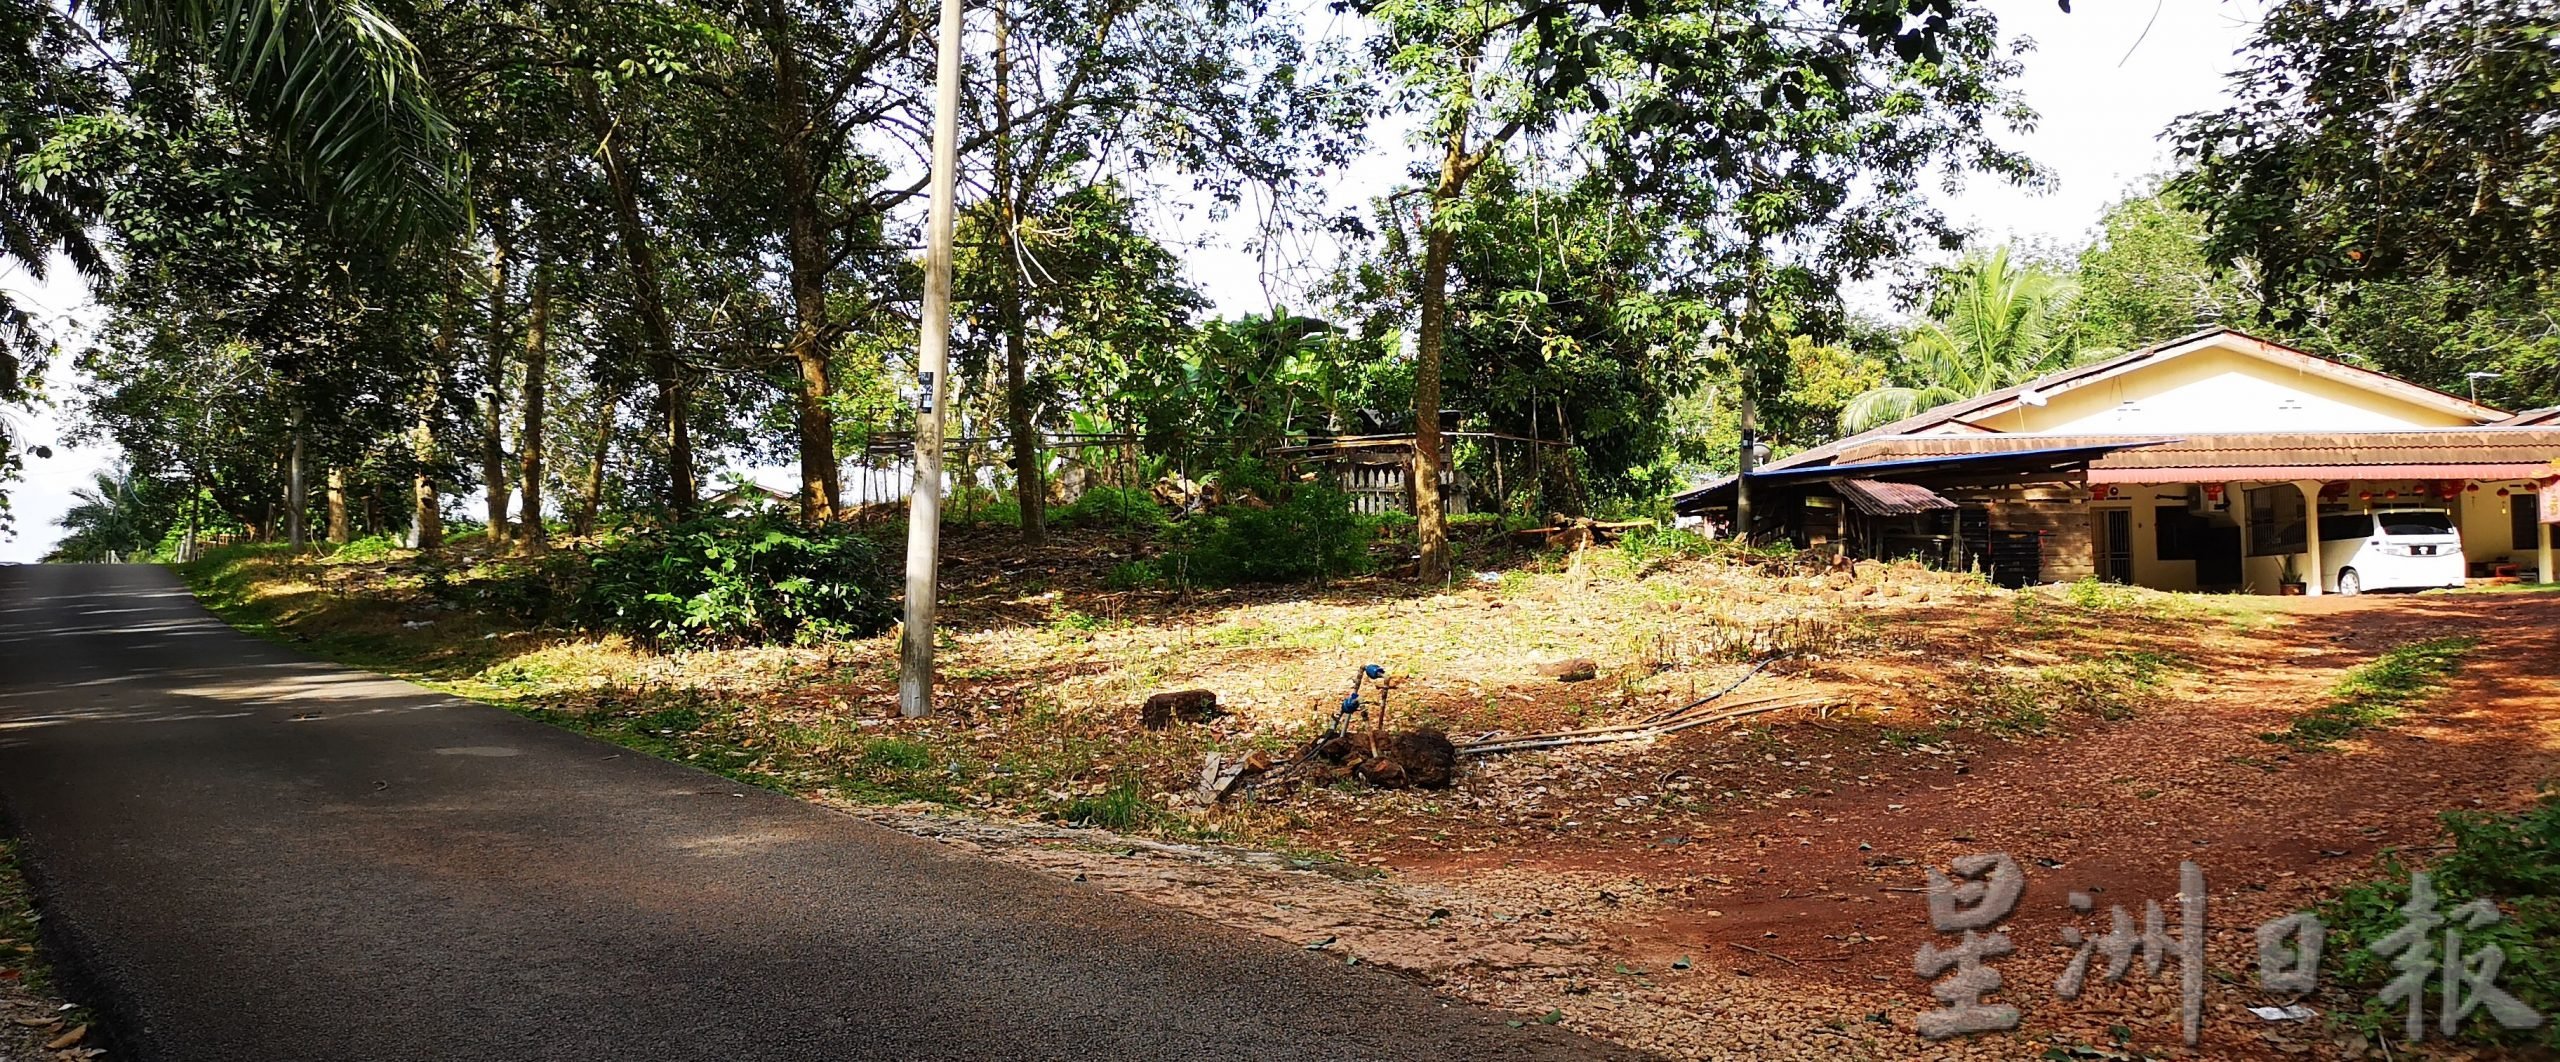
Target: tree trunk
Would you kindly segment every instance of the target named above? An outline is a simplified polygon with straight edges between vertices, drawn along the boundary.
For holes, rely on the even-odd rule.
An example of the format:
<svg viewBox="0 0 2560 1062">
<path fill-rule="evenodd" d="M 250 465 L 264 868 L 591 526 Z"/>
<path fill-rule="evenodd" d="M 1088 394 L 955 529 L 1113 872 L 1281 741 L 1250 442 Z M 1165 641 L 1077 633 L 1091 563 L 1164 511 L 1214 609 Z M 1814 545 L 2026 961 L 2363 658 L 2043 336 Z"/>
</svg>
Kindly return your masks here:
<svg viewBox="0 0 2560 1062">
<path fill-rule="evenodd" d="M 333 544 L 343 544 L 351 540 L 346 474 L 343 468 L 331 467 L 326 478 L 326 497 L 327 515 L 326 540 Z"/>
<path fill-rule="evenodd" d="M 817 166 L 809 150 L 815 123 L 792 20 L 783 0 L 765 0 L 765 35 L 772 56 L 778 140 L 777 161 L 788 222 L 785 250 L 789 261 L 794 324 L 788 350 L 801 378 L 795 408 L 802 481 L 801 502 L 802 518 L 813 522 L 831 520 L 837 515 L 840 493 L 830 401 L 832 386 L 825 286 L 830 267 L 823 231 L 826 227 L 819 198 Z"/>
<path fill-rule="evenodd" d="M 673 344 L 672 325 L 665 303 L 657 255 L 640 207 L 637 174 L 632 171 L 618 130 L 591 79 L 577 78 L 579 96 L 601 145 L 599 153 L 614 203 L 615 222 L 647 351 L 649 371 L 657 391 L 656 406 L 665 426 L 666 459 L 669 475 L 666 492 L 668 506 L 678 520 L 689 518 L 699 505 L 689 430 L 689 406 Z"/>
<path fill-rule="evenodd" d="M 484 352 L 487 381 L 484 399 L 482 458 L 487 526 L 486 542 L 494 554 L 507 539 L 507 505 L 509 493 L 504 444 L 503 398 L 508 344 L 507 301 L 510 282 L 509 242 L 502 217 L 492 214 L 492 247 L 489 269 L 489 317 Z"/>
<path fill-rule="evenodd" d="M 1045 477 L 1039 461 L 1039 443 L 1028 386 L 1028 351 L 1018 244 L 1022 210 L 1030 196 L 1018 184 L 1011 124 L 1011 26 L 1008 3 L 999 0 L 992 6 L 995 20 L 993 197 L 999 209 L 1000 322 L 1006 378 L 1006 427 L 1010 441 L 1021 542 L 1036 546 L 1045 540 Z"/>
<path fill-rule="evenodd" d="M 604 488 L 618 396 L 599 387 L 600 399 L 597 424 L 580 510 L 573 523 L 575 534 L 583 538 L 593 534 L 600 514 L 602 492 Z"/>
<path fill-rule="evenodd" d="M 445 286 L 445 302 L 434 347 L 435 356 L 427 372 L 419 405 L 418 419 L 412 431 L 412 450 L 417 466 L 413 487 L 412 547 L 424 551 L 439 550 L 443 543 L 440 494 L 431 473 L 440 456 L 434 432 L 440 400 L 443 375 L 457 343 L 459 293 L 458 279 L 449 271 Z"/>
<path fill-rule="evenodd" d="M 547 328 L 550 305 L 550 278 L 547 271 L 536 266 L 524 353 L 524 378 L 521 407 L 522 424 L 519 437 L 521 518 L 516 550 L 519 555 L 535 557 L 547 549 L 547 527 L 543 518 L 544 446 L 548 367 Z"/>
<path fill-rule="evenodd" d="M 1411 468 L 1419 558 L 1416 577 L 1425 584 L 1446 583 L 1451 577 L 1452 560 L 1440 487 L 1443 460 L 1441 427 L 1439 421 L 1444 343 L 1447 328 L 1449 271 L 1454 242 L 1447 211 L 1461 193 L 1472 167 L 1465 146 L 1466 126 L 1462 116 L 1451 125 L 1440 178 L 1432 194 L 1420 295 L 1420 314 L 1414 384 L 1415 418 L 1415 448 Z"/>
<path fill-rule="evenodd" d="M 303 417 L 297 408 L 290 416 L 290 437 L 288 449 L 286 514 L 290 547 L 298 552 L 307 542 L 307 496 L 304 467 Z"/>
</svg>

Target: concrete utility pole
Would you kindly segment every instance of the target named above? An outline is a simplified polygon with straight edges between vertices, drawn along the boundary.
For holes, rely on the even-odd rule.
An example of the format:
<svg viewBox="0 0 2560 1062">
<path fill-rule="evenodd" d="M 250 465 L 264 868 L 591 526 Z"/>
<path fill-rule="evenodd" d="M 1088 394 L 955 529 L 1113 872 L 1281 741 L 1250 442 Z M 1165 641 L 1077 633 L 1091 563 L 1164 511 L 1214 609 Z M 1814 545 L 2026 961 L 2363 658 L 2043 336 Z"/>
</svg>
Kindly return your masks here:
<svg viewBox="0 0 2560 1062">
<path fill-rule="evenodd" d="M 932 713 L 942 452 L 942 394 L 946 381 L 951 324 L 950 303 L 952 281 L 962 0 L 943 0 L 938 53 L 936 117 L 919 365 L 918 410 L 915 434 L 915 485 L 911 495 L 899 696 L 902 715 L 917 718 Z"/>
</svg>

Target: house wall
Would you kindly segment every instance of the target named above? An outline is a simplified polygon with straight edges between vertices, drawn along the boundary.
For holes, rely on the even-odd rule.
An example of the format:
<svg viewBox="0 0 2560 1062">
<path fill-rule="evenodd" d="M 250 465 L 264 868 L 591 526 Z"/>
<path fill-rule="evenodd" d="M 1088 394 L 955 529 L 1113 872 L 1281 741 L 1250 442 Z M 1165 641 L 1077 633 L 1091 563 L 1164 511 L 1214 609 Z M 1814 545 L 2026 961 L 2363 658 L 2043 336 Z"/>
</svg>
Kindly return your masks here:
<svg viewBox="0 0 2560 1062">
<path fill-rule="evenodd" d="M 2379 430 L 2469 426 L 2472 422 L 2454 414 L 2336 380 L 2287 367 L 2224 347 L 2209 347 L 2049 396 L 2046 406 L 2029 406 L 1977 419 L 1981 425 L 2005 432 L 2121 434 L 2312 430 Z"/>
<path fill-rule="evenodd" d="M 2086 508 L 2091 538 L 2091 570 L 2095 570 L 2095 529 L 2101 512 L 2108 509 L 2129 510 L 2132 534 L 2133 582 L 2138 585 L 2166 590 L 2192 591 L 2199 588 L 2197 563 L 2190 559 L 2164 559 L 2158 556 L 2158 509 L 2163 506 L 2186 507 L 2189 493 L 2184 484 L 2154 485 L 2118 485 L 2111 500 L 2091 502 Z"/>
<path fill-rule="evenodd" d="M 2514 563 L 2530 567 L 2538 563 L 2535 543 L 2527 541 L 2518 549 L 2512 541 L 2512 517 L 2509 507 L 2514 505 L 2535 506 L 2539 496 L 2529 492 L 2531 484 L 2524 481 L 2482 483 L 2480 490 L 2464 493 L 2457 517 L 2467 557 L 2474 562 L 2488 561 Z M 2499 497 L 2496 492 L 2502 487 L 2512 491 L 2509 497 Z"/>
<path fill-rule="evenodd" d="M 1992 530 L 2041 532 L 2042 582 L 2071 582 L 2093 575 L 2095 568 L 2086 486 L 2077 482 L 1982 488 L 1939 488 L 1939 493 L 1962 506 L 1986 508 Z"/>
</svg>

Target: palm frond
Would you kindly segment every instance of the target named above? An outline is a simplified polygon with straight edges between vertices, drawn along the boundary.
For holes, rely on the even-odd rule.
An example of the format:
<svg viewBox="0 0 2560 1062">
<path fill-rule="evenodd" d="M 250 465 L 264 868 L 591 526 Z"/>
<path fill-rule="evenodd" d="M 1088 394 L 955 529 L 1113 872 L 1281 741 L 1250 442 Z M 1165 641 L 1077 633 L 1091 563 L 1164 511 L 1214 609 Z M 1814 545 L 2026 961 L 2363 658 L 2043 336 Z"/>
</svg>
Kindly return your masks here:
<svg viewBox="0 0 2560 1062">
<path fill-rule="evenodd" d="M 1871 389 L 1856 396 L 1843 406 L 1839 418 L 1839 427 L 1844 434 L 1855 434 L 1905 418 L 1936 403 L 1928 399 L 1930 389 L 1914 387 L 1889 386 Z"/>
<path fill-rule="evenodd" d="M 365 0 L 113 0 L 100 9 L 105 20 L 173 54 L 202 60 L 236 97 L 242 111 L 276 142 L 288 165 L 299 174 L 332 222 L 350 231 L 381 232 L 403 241 L 458 232 L 467 221 L 466 161 L 453 126 L 437 106 L 417 51 L 404 34 Z"/>
</svg>

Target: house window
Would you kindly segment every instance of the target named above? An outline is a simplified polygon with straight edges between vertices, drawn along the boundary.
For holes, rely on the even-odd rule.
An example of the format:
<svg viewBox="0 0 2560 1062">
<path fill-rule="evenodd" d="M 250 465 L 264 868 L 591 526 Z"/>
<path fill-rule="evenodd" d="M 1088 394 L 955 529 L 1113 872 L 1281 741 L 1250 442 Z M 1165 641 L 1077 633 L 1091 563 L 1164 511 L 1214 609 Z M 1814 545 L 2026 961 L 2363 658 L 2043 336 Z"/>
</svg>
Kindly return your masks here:
<svg viewBox="0 0 2560 1062">
<path fill-rule="evenodd" d="M 2518 492 L 2508 499 L 2510 508 L 2512 537 L 2512 549 L 2516 551 L 2533 551 L 2538 549 L 2539 497 L 2535 494 Z"/>
<path fill-rule="evenodd" d="M 2246 493 L 2249 528 L 2249 556 L 2267 556 L 2303 552 L 2307 531 L 2301 492 L 2290 484 L 2250 489 Z"/>
<path fill-rule="evenodd" d="M 2153 512 L 2156 531 L 2156 556 L 2161 560 L 2198 560 L 2204 535 L 2205 521 L 2185 506 L 2156 506 Z"/>
</svg>

